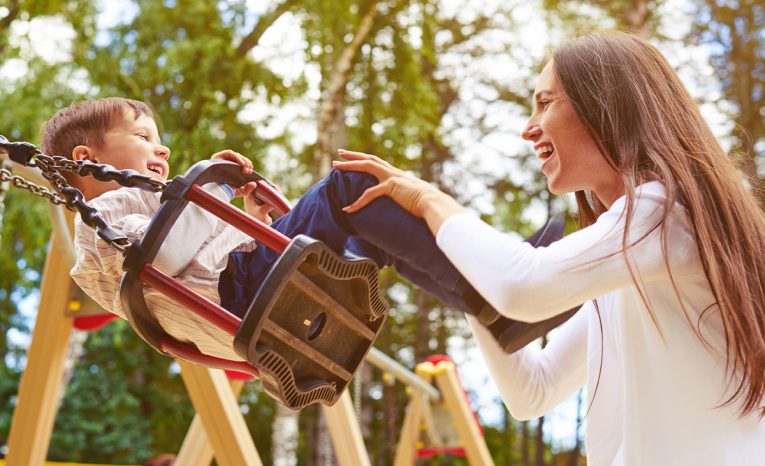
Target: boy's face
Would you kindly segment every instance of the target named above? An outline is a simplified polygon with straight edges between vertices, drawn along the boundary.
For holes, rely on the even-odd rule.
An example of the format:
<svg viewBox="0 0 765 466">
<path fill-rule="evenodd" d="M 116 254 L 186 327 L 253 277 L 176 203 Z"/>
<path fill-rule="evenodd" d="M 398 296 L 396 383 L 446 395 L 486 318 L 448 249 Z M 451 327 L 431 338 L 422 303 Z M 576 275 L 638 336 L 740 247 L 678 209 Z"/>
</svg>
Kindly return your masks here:
<svg viewBox="0 0 765 466">
<path fill-rule="evenodd" d="M 170 150 L 161 144 L 155 120 L 147 115 L 141 115 L 136 119 L 131 111 L 127 111 L 104 135 L 101 147 L 89 147 L 87 157 L 92 162 L 111 165 L 118 169 L 132 169 L 140 173 L 156 179 L 166 180 L 169 174 L 168 159 L 170 155 Z"/>
</svg>

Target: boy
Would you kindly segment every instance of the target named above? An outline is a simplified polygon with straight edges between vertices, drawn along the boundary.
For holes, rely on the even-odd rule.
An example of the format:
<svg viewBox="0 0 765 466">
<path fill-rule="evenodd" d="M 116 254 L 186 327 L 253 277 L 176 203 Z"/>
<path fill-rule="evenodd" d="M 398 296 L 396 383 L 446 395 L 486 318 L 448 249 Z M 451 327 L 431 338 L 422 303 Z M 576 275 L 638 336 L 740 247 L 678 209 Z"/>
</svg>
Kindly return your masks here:
<svg viewBox="0 0 765 466">
<path fill-rule="evenodd" d="M 407 213 L 388 198 L 379 199 L 357 213 L 345 214 L 341 208 L 350 204 L 377 181 L 369 175 L 333 170 L 328 176 L 310 189 L 290 213 L 274 221 L 273 227 L 290 238 L 303 233 L 323 241 L 336 252 L 372 258 L 380 267 L 395 266 L 400 274 L 461 311 L 476 314 L 491 308 L 461 276 L 439 249 L 425 224 Z M 156 267 L 240 317 L 244 314 L 261 281 L 276 258 L 276 254 L 202 209 L 190 204 L 175 224 L 155 262 Z M 42 147 L 45 153 L 112 165 L 119 169 L 131 169 L 162 180 L 167 180 L 170 150 L 161 143 L 151 110 L 142 102 L 120 98 L 108 98 L 77 103 L 60 111 L 43 126 Z M 75 245 L 77 260 L 70 274 L 76 283 L 103 308 L 125 317 L 119 295 L 123 256 L 97 237 L 93 229 L 83 224 L 78 215 L 76 222 Z M 69 180 L 101 214 L 108 225 L 123 232 L 131 241 L 141 238 L 159 205 L 160 194 L 98 181 L 89 177 L 69 176 Z M 147 288 L 145 297 L 154 316 L 167 333 L 179 340 L 193 342 L 204 354 L 234 360 L 240 359 L 233 350 L 232 337 L 187 311 L 160 293 Z M 245 210 L 252 216 L 267 221 L 268 207 L 257 205 L 250 197 L 254 182 L 235 190 L 223 185 L 209 185 L 204 188 L 227 201 L 236 196 L 245 196 Z M 216 153 L 211 158 L 237 162 L 245 173 L 252 170 L 251 162 L 236 152 L 227 150 Z M 497 337 L 514 321 L 501 318 L 491 327 Z"/>
</svg>

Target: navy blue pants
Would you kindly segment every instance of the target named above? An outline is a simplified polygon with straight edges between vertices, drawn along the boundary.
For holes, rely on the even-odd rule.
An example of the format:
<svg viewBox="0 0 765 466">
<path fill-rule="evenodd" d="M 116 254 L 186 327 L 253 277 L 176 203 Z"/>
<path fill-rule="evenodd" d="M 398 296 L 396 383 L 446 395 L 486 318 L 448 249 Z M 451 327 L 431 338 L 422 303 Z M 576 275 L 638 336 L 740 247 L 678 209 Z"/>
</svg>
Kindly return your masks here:
<svg viewBox="0 0 765 466">
<path fill-rule="evenodd" d="M 485 302 L 465 280 L 437 246 L 433 235 L 423 221 L 414 217 L 387 197 L 378 198 L 356 213 L 348 214 L 340 210 L 354 201 L 368 188 L 377 184 L 377 179 L 369 174 L 332 170 L 328 176 L 309 189 L 290 212 L 276 220 L 271 226 L 288 237 L 303 234 L 322 241 L 339 254 L 349 254 L 373 259 L 379 267 L 394 266 L 401 276 L 444 301 L 448 305 L 464 312 L 473 313 L 480 311 Z M 227 270 L 221 275 L 219 289 L 222 306 L 240 317 L 244 315 L 265 276 L 279 255 L 260 244 L 255 251 L 244 253 L 230 253 Z"/>
</svg>

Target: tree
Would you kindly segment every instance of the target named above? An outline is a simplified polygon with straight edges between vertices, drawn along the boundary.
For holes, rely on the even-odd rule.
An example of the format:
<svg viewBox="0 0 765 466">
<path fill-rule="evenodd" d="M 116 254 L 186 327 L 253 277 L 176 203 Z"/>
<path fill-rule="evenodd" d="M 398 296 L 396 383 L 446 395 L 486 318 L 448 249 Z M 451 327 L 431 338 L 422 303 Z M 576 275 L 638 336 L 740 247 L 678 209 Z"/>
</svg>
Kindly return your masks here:
<svg viewBox="0 0 765 466">
<path fill-rule="evenodd" d="M 742 0 L 731 2 L 710 0 L 698 2 L 698 11 L 695 17 L 695 40 L 708 47 L 711 57 L 711 64 L 722 86 L 722 97 L 733 105 L 727 115 L 737 123 L 732 133 L 733 141 L 731 152 L 738 160 L 751 185 L 760 189 L 764 175 L 762 167 L 763 156 L 765 152 L 765 5 L 755 0 Z"/>
</svg>

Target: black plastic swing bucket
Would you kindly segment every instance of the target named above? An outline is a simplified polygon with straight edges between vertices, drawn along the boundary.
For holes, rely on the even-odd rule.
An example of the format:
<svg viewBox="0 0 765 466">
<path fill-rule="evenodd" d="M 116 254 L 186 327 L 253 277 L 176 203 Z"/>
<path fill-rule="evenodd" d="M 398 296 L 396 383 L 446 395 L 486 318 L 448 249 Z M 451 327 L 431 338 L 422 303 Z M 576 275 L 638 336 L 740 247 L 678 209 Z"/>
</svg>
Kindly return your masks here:
<svg viewBox="0 0 765 466">
<path fill-rule="evenodd" d="M 317 402 L 331 405 L 335 403 L 350 382 L 381 330 L 387 316 L 388 304 L 379 294 L 378 269 L 373 260 L 341 257 L 321 242 L 299 234 L 291 242 L 275 263 L 264 281 L 243 320 L 234 342 L 236 352 L 259 369 L 264 388 L 288 407 L 296 410 Z"/>
</svg>

